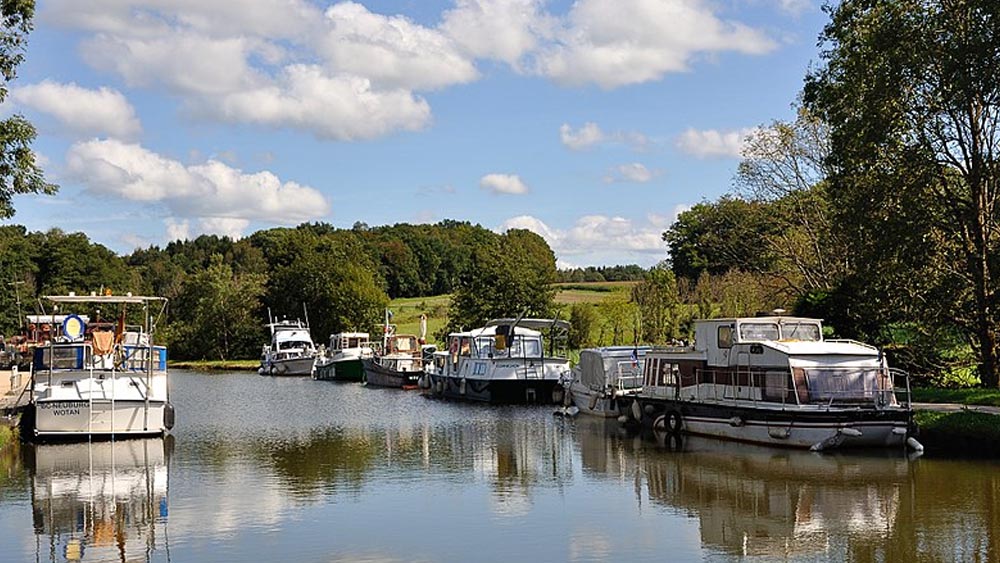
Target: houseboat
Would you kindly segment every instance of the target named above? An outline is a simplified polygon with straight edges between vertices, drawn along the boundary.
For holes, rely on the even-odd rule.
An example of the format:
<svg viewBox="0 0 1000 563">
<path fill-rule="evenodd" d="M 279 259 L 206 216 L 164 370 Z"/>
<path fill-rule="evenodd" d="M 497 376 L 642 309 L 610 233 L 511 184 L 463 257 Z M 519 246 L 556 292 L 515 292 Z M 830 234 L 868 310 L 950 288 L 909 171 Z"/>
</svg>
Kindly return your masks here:
<svg viewBox="0 0 1000 563">
<path fill-rule="evenodd" d="M 436 350 L 436 346 L 425 344 L 426 328 L 426 317 L 421 314 L 420 336 L 396 333 L 396 325 L 391 323 L 392 313 L 387 309 L 384 316 L 383 335 L 381 344 L 372 357 L 362 360 L 365 382 L 367 386 L 416 389 L 420 378 L 424 374 L 425 360 L 428 364 Z"/>
<path fill-rule="evenodd" d="M 368 333 L 359 332 L 336 333 L 330 336 L 329 346 L 319 352 L 316 358 L 315 369 L 313 376 L 316 380 L 350 381 L 361 382 L 364 376 L 363 360 L 373 357 L 373 350 L 370 344 Z"/>
<path fill-rule="evenodd" d="M 566 321 L 543 319 L 498 319 L 487 322 L 487 326 L 470 331 L 450 333 L 448 337 L 448 352 L 436 354 L 421 385 L 430 395 L 451 399 L 503 404 L 562 403 L 564 395 L 563 383 L 570 379 L 570 364 L 564 353 L 556 355 L 555 342 L 564 342 L 570 324 Z M 550 333 L 550 350 L 546 353 L 543 331 Z"/>
<path fill-rule="evenodd" d="M 573 404 L 583 413 L 606 418 L 617 418 L 621 414 L 618 409 L 619 398 L 642 390 L 642 368 L 645 356 L 651 348 L 647 346 L 614 346 L 581 350 L 579 363 L 572 369 L 572 379 L 567 385 Z"/>
<path fill-rule="evenodd" d="M 153 343 L 154 319 L 159 319 L 166 306 L 166 299 L 158 297 L 101 295 L 78 296 L 71 294 L 64 296 L 49 296 L 44 299 L 52 303 L 54 312 L 49 317 L 50 339 L 34 348 L 31 366 L 31 396 L 27 414 L 22 420 L 31 436 L 38 438 L 88 439 L 98 437 L 158 435 L 166 433 L 173 426 L 174 412 L 169 400 L 166 347 Z M 88 323 L 90 317 L 67 313 L 66 309 L 89 310 L 88 307 L 102 310 L 117 321 Z"/>
<path fill-rule="evenodd" d="M 310 334 L 308 324 L 298 320 L 293 321 L 284 320 L 277 322 L 268 323 L 271 335 L 271 343 L 262 347 L 261 362 L 258 371 L 261 375 L 282 376 L 309 376 L 313 373 L 316 350 Z"/>
<path fill-rule="evenodd" d="M 621 422 L 638 422 L 655 430 L 695 434 L 762 444 L 822 450 L 839 447 L 908 445 L 918 451 L 923 447 L 910 435 L 913 428 L 907 373 L 889 368 L 883 354 L 876 347 L 850 340 L 824 340 L 821 320 L 776 315 L 761 317 L 703 320 L 695 322 L 695 340 L 692 346 L 651 349 L 644 358 L 642 391 L 618 398 Z M 902 385 L 901 399 L 897 397 L 897 385 Z"/>
</svg>

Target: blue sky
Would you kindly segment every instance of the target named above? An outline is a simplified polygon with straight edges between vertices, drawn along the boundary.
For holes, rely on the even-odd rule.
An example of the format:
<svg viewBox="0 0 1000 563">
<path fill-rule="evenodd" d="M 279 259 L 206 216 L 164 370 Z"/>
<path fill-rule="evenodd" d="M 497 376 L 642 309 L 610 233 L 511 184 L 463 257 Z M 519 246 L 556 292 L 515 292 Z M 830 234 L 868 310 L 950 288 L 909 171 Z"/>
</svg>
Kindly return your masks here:
<svg viewBox="0 0 1000 563">
<path fill-rule="evenodd" d="M 808 65 L 817 60 L 817 37 L 826 19 L 817 0 L 491 0 L 338 2 L 298 0 L 39 0 L 35 31 L 4 111 L 24 113 L 40 128 L 36 147 L 50 179 L 62 186 L 57 196 L 19 196 L 12 221 L 36 230 L 80 231 L 118 252 L 207 233 L 244 236 L 260 229 L 321 220 L 346 228 L 361 220 L 369 225 L 465 220 L 499 231 L 512 227 L 530 228 L 548 239 L 562 266 L 631 263 L 650 265 L 667 257 L 660 235 L 681 209 L 730 191 L 743 135 L 776 119 L 789 120 Z"/>
</svg>

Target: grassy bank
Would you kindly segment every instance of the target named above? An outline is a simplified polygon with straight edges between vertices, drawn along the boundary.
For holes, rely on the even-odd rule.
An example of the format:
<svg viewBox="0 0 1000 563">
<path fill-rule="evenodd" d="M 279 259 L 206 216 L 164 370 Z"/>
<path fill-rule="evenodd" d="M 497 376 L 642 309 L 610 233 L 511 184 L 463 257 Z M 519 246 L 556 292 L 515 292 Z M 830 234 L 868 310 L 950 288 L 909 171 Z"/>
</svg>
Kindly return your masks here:
<svg viewBox="0 0 1000 563">
<path fill-rule="evenodd" d="M 971 388 L 959 389 L 924 388 L 913 388 L 912 393 L 912 400 L 916 402 L 941 403 L 955 403 L 969 405 L 977 405 L 1000 406 L 1000 389 Z"/>
<path fill-rule="evenodd" d="M 981 457 L 1000 458 L 1000 416 L 979 412 L 963 410 L 955 412 L 918 411 L 914 415 L 914 419 L 920 429 L 919 440 L 925 447 L 928 454 L 936 456 Z"/>
<path fill-rule="evenodd" d="M 203 360 L 181 361 L 170 361 L 168 366 L 172 369 L 187 369 L 201 371 L 225 371 L 256 370 L 260 364 L 259 360 L 254 359 L 252 360 Z"/>
<path fill-rule="evenodd" d="M 14 426 L 10 426 L 4 422 L 0 422 L 0 450 L 4 449 L 9 445 L 18 441 L 18 433 L 16 425 Z"/>
</svg>

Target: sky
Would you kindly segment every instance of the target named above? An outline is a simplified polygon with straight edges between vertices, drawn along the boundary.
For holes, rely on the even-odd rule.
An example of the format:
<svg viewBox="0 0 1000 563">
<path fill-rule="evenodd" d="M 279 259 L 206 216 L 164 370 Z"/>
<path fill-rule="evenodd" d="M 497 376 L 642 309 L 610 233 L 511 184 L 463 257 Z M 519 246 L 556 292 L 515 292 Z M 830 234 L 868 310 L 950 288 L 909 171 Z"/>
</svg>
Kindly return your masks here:
<svg viewBox="0 0 1000 563">
<path fill-rule="evenodd" d="M 776 120 L 791 120 L 806 72 L 818 63 L 817 38 L 827 19 L 817 0 L 451 0 L 39 0 L 25 60 L 0 112 L 25 114 L 40 131 L 34 147 L 50 181 L 61 185 L 57 196 L 15 196 L 16 215 L 3 223 L 82 233 L 119 253 L 207 233 L 239 237 L 272 227 L 324 221 L 339 227 L 462 220 L 498 231 L 525 227 L 545 237 L 562 267 L 637 263 L 648 267 L 668 257 L 662 234 L 681 211 L 731 191 L 744 136 Z"/>
</svg>

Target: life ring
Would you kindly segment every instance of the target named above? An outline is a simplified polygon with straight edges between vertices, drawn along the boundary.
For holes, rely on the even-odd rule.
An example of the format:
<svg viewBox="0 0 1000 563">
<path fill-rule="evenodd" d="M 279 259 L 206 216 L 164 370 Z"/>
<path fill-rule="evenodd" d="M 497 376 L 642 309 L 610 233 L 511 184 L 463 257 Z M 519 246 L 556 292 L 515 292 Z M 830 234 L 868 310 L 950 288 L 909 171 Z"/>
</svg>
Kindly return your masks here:
<svg viewBox="0 0 1000 563">
<path fill-rule="evenodd" d="M 683 428 L 683 419 L 681 413 L 675 409 L 666 414 L 666 426 L 669 431 L 674 434 L 679 434 Z"/>
<path fill-rule="evenodd" d="M 660 432 L 667 430 L 667 415 L 659 415 L 654 419 L 653 426 L 653 430 Z"/>
</svg>

